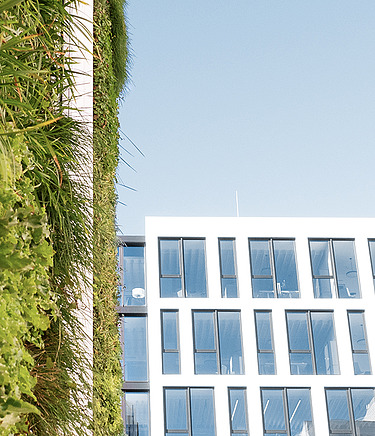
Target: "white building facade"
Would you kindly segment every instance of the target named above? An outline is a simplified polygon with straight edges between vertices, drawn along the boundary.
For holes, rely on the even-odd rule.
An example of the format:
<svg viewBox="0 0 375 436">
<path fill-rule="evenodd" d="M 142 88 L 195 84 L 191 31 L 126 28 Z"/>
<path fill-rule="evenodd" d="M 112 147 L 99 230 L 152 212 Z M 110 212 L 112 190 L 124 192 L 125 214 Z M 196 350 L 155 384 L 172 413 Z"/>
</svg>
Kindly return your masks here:
<svg viewBox="0 0 375 436">
<path fill-rule="evenodd" d="M 124 377 L 124 418 L 127 436 L 230 436 L 234 435 L 273 436 L 375 436 L 375 387 L 371 362 L 375 352 L 375 219 L 323 218 L 181 218 L 147 217 L 145 237 L 123 237 L 119 252 L 122 280 L 120 306 Z"/>
</svg>

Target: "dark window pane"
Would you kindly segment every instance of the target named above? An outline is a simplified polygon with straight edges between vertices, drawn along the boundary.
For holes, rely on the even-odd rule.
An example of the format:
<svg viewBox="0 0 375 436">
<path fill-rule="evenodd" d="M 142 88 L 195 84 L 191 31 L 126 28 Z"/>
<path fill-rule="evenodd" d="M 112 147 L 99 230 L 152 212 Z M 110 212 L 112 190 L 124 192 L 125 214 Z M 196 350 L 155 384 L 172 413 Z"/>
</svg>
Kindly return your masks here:
<svg viewBox="0 0 375 436">
<path fill-rule="evenodd" d="M 129 436 L 149 436 L 149 394 L 146 392 L 125 392 L 125 422 L 126 434 Z"/>
<path fill-rule="evenodd" d="M 371 368 L 370 363 L 369 356 L 367 353 L 363 354 L 364 353 L 358 354 L 354 353 L 353 356 L 354 374 L 357 375 L 361 375 L 359 374 L 366 375 L 371 375 Z"/>
<path fill-rule="evenodd" d="M 275 374 L 275 369 L 274 354 L 272 353 L 258 353 L 258 366 L 259 374 L 262 375 L 271 374 Z"/>
<path fill-rule="evenodd" d="M 161 278 L 160 280 L 161 292 L 161 297 L 163 298 L 178 297 L 183 297 L 182 285 L 180 277 L 175 278 L 171 278 L 165 277 L 167 278 Z"/>
<path fill-rule="evenodd" d="M 334 279 L 328 278 L 314 278 L 313 280 L 314 294 L 315 298 L 332 298 L 332 294 L 334 291 Z"/>
<path fill-rule="evenodd" d="M 270 255 L 269 244 L 269 240 L 249 240 L 251 267 L 252 275 L 257 276 L 257 275 L 266 276 L 272 276 L 271 267 Z"/>
<path fill-rule="evenodd" d="M 203 352 L 196 352 L 194 357 L 195 359 L 195 374 L 218 374 L 217 354 L 214 352 L 209 353 Z"/>
<path fill-rule="evenodd" d="M 123 247 L 124 253 L 124 263 L 123 268 L 124 286 L 123 290 L 124 294 L 124 298 L 123 305 L 145 305 L 145 292 L 144 269 L 144 246 L 131 246 L 129 247 Z"/>
<path fill-rule="evenodd" d="M 246 401 L 245 397 L 246 393 L 245 389 L 229 389 L 230 405 L 231 429 L 235 431 L 247 431 L 246 406 Z"/>
<path fill-rule="evenodd" d="M 311 259 L 313 274 L 315 276 L 333 276 L 332 264 L 331 263 L 329 245 L 329 241 L 309 241 L 310 247 Z"/>
<path fill-rule="evenodd" d="M 311 316 L 314 348 L 317 374 L 339 374 L 339 364 L 337 347 L 333 322 L 333 313 L 315 312 L 311 312 Z"/>
<path fill-rule="evenodd" d="M 232 275 L 232 276 L 236 275 L 235 263 L 234 250 L 234 240 L 219 240 L 220 247 L 220 251 L 221 273 L 223 275 Z"/>
<path fill-rule="evenodd" d="M 222 297 L 225 298 L 238 298 L 237 279 L 235 278 L 222 278 L 221 281 Z"/>
<path fill-rule="evenodd" d="M 290 360 L 291 374 L 294 375 L 309 375 L 313 374 L 313 372 L 312 357 L 310 353 L 300 353 L 292 352 L 294 353 L 290 353 Z"/>
<path fill-rule="evenodd" d="M 125 381 L 147 381 L 148 377 L 147 366 L 147 317 L 142 317 L 126 316 L 123 318 L 124 326 L 124 349 L 125 371 Z"/>
<path fill-rule="evenodd" d="M 214 312 L 193 312 L 194 330 L 195 349 L 199 350 L 216 350 L 215 331 L 215 327 Z"/>
<path fill-rule="evenodd" d="M 160 240 L 160 265 L 161 275 L 180 275 L 179 248 L 179 240 Z"/>
<path fill-rule="evenodd" d="M 284 298 L 298 298 L 299 296 L 298 286 L 296 265 L 294 245 L 294 241 L 278 240 L 273 241 L 275 265 L 278 297 Z"/>
<path fill-rule="evenodd" d="M 163 335 L 163 348 L 166 350 L 174 350 L 178 349 L 178 333 L 177 316 L 177 312 L 162 311 Z"/>
<path fill-rule="evenodd" d="M 367 350 L 367 345 L 365 332 L 363 312 L 349 312 L 348 314 L 351 338 L 353 351 Z"/>
<path fill-rule="evenodd" d="M 241 339 L 240 316 L 239 312 L 218 312 L 219 337 L 220 345 L 221 374 L 243 374 L 243 363 Z"/>
<path fill-rule="evenodd" d="M 273 298 L 275 297 L 274 292 L 274 288 L 273 279 L 254 279 L 253 277 L 252 282 L 253 298 Z"/>
<path fill-rule="evenodd" d="M 257 311 L 255 314 L 256 329 L 257 337 L 257 344 L 259 350 L 273 350 L 272 338 L 271 327 L 271 323 L 270 312 Z"/>
<path fill-rule="evenodd" d="M 310 398 L 310 391 L 307 389 L 300 389 L 287 389 L 287 396 L 289 417 L 290 429 L 290 436 L 314 436 L 314 428 L 312 420 Z"/>
<path fill-rule="evenodd" d="M 287 312 L 287 324 L 289 340 L 289 345 L 291 350 L 310 350 L 309 336 L 308 332 L 307 317 L 307 312 Z"/>
<path fill-rule="evenodd" d="M 279 431 L 286 430 L 285 418 L 284 414 L 283 395 L 283 391 L 280 389 L 263 389 L 262 392 L 262 405 L 263 411 L 264 427 L 266 431 Z"/>
<path fill-rule="evenodd" d="M 327 403 L 329 419 L 329 426 L 332 431 L 336 430 L 351 431 L 351 428 L 349 416 L 349 411 L 347 397 L 347 389 L 327 389 L 326 392 Z"/>
<path fill-rule="evenodd" d="M 191 414 L 192 436 L 215 436 L 215 421 L 214 414 L 213 393 L 213 389 L 195 388 L 190 388 L 191 406 Z"/>
<path fill-rule="evenodd" d="M 183 240 L 184 260 L 184 265 L 185 285 L 186 297 L 207 297 L 206 282 L 205 255 L 204 245 L 204 240 Z"/>
<path fill-rule="evenodd" d="M 165 389 L 165 403 L 166 425 L 166 430 L 188 430 L 187 415 L 186 389 Z"/>
<path fill-rule="evenodd" d="M 359 287 L 355 253 L 354 250 L 354 241 L 346 241 L 334 240 L 333 243 L 337 280 L 339 298 L 360 298 L 360 294 Z"/>
<path fill-rule="evenodd" d="M 164 352 L 163 355 L 163 374 L 179 374 L 180 372 L 179 357 L 179 353 L 175 352 L 170 352 L 168 353 Z"/>
<path fill-rule="evenodd" d="M 374 389 L 352 389 L 351 392 L 353 407 L 353 411 L 355 422 L 356 430 L 358 436 L 373 436 L 375 433 L 375 415 L 373 411 L 374 407 L 375 400 L 374 393 Z"/>
</svg>

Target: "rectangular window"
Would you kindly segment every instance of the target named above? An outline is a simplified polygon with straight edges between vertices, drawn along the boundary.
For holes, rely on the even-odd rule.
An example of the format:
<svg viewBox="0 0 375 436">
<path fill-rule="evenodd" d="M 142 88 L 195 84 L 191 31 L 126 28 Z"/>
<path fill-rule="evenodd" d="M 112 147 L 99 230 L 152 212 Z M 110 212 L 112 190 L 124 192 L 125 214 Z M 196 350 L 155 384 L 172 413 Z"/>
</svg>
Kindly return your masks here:
<svg viewBox="0 0 375 436">
<path fill-rule="evenodd" d="M 375 396 L 374 388 L 340 388 L 338 389 L 326 389 L 326 397 L 328 413 L 330 436 L 338 435 L 345 436 L 371 436 L 375 435 L 375 416 L 374 412 Z"/>
<path fill-rule="evenodd" d="M 146 304 L 145 291 L 145 275 L 144 266 L 145 268 L 144 255 L 145 247 L 142 245 L 128 245 L 120 248 L 123 252 L 122 278 L 123 276 L 122 291 L 120 297 L 120 305 L 125 306 L 143 306 Z"/>
<path fill-rule="evenodd" d="M 179 326 L 178 311 L 169 310 L 161 311 L 162 337 L 162 352 L 163 374 L 180 374 L 179 342 Z"/>
<path fill-rule="evenodd" d="M 304 388 L 261 388 L 262 405 L 263 415 L 264 436 L 279 436 L 283 435 L 292 436 L 314 436 L 314 428 L 311 410 L 310 389 Z"/>
<path fill-rule="evenodd" d="M 235 246 L 235 239 L 233 238 L 231 239 L 219 239 L 220 268 L 221 276 L 221 290 L 223 298 L 238 298 L 237 271 L 236 265 Z"/>
<path fill-rule="evenodd" d="M 240 311 L 193 311 L 194 350 L 195 370 L 195 374 L 244 374 L 243 363 L 241 326 L 240 315 Z"/>
<path fill-rule="evenodd" d="M 159 239 L 160 269 L 160 287 L 161 297 L 193 297 L 198 298 L 207 297 L 206 273 L 205 250 L 205 239 L 186 239 L 180 238 L 178 239 Z"/>
<path fill-rule="evenodd" d="M 214 402 L 213 388 L 164 388 L 165 431 L 165 434 L 171 436 L 181 435 L 186 436 L 216 436 L 215 425 Z"/>
<path fill-rule="evenodd" d="M 299 293 L 295 253 L 295 244 L 294 240 L 274 239 L 249 239 L 249 244 L 251 271 L 252 281 L 253 297 L 258 298 L 299 298 Z"/>
<path fill-rule="evenodd" d="M 241 388 L 235 387 L 233 388 L 228 388 L 229 400 L 230 422 L 231 436 L 237 435 L 238 436 L 248 436 L 248 420 L 247 409 L 246 388 Z"/>
<path fill-rule="evenodd" d="M 140 381 L 148 381 L 147 348 L 147 316 L 127 316 L 121 317 L 122 323 L 124 343 L 122 344 L 124 356 L 123 360 L 124 364 L 124 373 L 125 381 L 129 381 L 133 382 Z"/>
<path fill-rule="evenodd" d="M 255 311 L 255 319 L 256 331 L 257 347 L 258 367 L 258 371 L 260 375 L 269 374 L 275 374 L 275 363 L 272 328 L 272 324 L 271 311 Z"/>
<path fill-rule="evenodd" d="M 375 240 L 369 240 L 370 258 L 371 259 L 372 271 L 374 285 L 375 287 Z"/>
<path fill-rule="evenodd" d="M 315 298 L 331 298 L 334 294 L 339 298 L 361 298 L 360 292 L 354 243 L 354 240 L 326 239 L 328 240 L 309 240 L 311 263 Z"/>
<path fill-rule="evenodd" d="M 127 436 L 150 436 L 149 423 L 149 392 L 125 392 L 125 432 Z"/>
<path fill-rule="evenodd" d="M 359 375 L 357 374 L 370 375 L 371 373 L 371 369 L 367 339 L 364 315 L 364 311 L 348 311 L 348 318 L 351 341 L 353 361 L 354 370 L 354 374 Z"/>
<path fill-rule="evenodd" d="M 337 346 L 332 312 L 302 311 L 286 311 L 289 347 L 290 367 L 291 374 L 305 375 L 310 374 L 324 374 L 335 375 L 340 373 Z"/>
</svg>

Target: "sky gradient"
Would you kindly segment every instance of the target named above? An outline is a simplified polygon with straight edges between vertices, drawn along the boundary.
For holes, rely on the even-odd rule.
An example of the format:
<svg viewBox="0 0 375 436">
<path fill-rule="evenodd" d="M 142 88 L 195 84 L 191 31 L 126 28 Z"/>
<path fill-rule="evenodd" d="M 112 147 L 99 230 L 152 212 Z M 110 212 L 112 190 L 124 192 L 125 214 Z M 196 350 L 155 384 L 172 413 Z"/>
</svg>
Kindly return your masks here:
<svg viewBox="0 0 375 436">
<path fill-rule="evenodd" d="M 236 216 L 235 190 L 239 197 L 240 216 L 375 216 L 374 188 L 375 124 L 375 1 L 317 0 L 313 2 L 304 0 L 236 0 L 231 2 L 218 0 L 162 0 L 129 0 L 127 10 L 132 52 L 131 80 L 120 110 L 121 130 L 145 153 L 143 158 L 125 137 L 121 143 L 133 156 L 121 149 L 121 155 L 137 172 L 121 162 L 118 172 L 119 180 L 137 191 L 118 186 L 119 204 L 117 210 L 117 222 L 120 234 L 143 234 L 145 215 L 180 216 Z"/>
</svg>

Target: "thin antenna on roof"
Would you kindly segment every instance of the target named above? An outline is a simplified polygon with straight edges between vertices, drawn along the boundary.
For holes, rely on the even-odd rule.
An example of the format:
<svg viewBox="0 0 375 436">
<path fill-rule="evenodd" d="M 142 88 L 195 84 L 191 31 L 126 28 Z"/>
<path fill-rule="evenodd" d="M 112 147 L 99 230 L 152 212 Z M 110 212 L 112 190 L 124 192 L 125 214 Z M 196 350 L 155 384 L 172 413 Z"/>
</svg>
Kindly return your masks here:
<svg viewBox="0 0 375 436">
<path fill-rule="evenodd" d="M 239 203 L 238 196 L 238 192 L 236 189 L 235 193 L 236 205 L 236 214 L 238 218 L 239 216 Z"/>
</svg>

